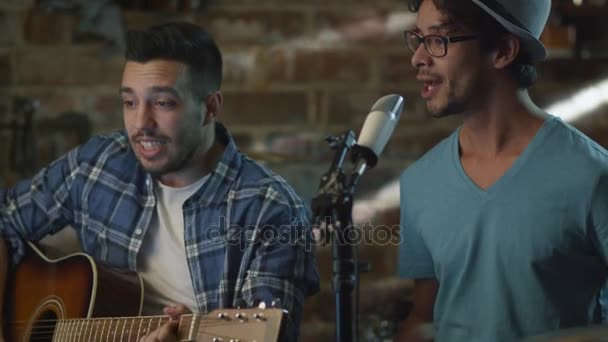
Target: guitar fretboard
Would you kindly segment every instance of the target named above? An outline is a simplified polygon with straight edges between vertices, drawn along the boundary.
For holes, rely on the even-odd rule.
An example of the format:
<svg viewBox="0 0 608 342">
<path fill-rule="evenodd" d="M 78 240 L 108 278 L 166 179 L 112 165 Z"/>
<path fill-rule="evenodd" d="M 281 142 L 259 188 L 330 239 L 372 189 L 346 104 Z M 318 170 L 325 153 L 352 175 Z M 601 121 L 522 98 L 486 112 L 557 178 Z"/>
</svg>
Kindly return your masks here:
<svg viewBox="0 0 608 342">
<path fill-rule="evenodd" d="M 145 336 L 171 320 L 170 316 L 148 316 L 144 317 L 104 318 L 59 320 L 54 331 L 52 342 L 67 341 L 72 342 L 87 341 L 110 342 L 137 342 L 141 337 Z M 175 321 L 178 321 L 178 340 L 190 340 L 192 335 L 195 334 L 194 328 L 198 319 L 198 315 L 182 315 Z"/>
</svg>

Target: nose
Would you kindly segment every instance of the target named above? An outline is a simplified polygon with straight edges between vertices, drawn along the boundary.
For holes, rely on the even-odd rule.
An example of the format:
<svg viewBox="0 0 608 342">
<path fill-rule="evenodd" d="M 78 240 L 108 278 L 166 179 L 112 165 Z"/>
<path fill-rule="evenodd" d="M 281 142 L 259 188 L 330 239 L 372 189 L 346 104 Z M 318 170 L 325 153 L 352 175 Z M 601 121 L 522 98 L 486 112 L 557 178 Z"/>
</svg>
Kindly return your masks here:
<svg viewBox="0 0 608 342">
<path fill-rule="evenodd" d="M 428 66 L 432 63 L 432 59 L 430 55 L 426 49 L 423 43 L 421 43 L 413 54 L 411 58 L 411 63 L 415 68 L 419 68 L 423 66 Z"/>
<path fill-rule="evenodd" d="M 137 107 L 133 114 L 134 114 L 132 121 L 133 126 L 137 129 L 141 129 L 156 128 L 156 122 L 154 117 L 154 113 L 152 110 L 151 106 L 148 102 L 144 101 L 141 105 Z"/>
</svg>

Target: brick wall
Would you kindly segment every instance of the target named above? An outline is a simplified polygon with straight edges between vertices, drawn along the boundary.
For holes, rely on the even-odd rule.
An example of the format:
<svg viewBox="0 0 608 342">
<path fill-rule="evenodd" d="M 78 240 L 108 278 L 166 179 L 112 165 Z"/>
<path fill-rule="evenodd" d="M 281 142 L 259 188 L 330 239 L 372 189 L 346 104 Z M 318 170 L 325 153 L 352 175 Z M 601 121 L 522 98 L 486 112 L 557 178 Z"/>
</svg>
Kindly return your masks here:
<svg viewBox="0 0 608 342">
<path fill-rule="evenodd" d="M 418 95 L 420 86 L 413 82 L 415 73 L 409 62 L 410 56 L 402 40 L 401 30 L 412 20 L 401 0 L 255 0 L 215 0 L 199 12 L 158 12 L 126 11 L 122 13 L 125 27 L 138 28 L 169 20 L 186 20 L 206 26 L 217 39 L 225 58 L 225 108 L 219 119 L 229 127 L 242 148 L 280 173 L 308 200 L 314 195 L 321 175 L 326 169 L 332 156 L 323 138 L 350 128 L 358 130 L 374 101 L 382 95 L 395 92 L 406 96 L 406 107 L 400 123 L 377 168 L 367 174 L 360 185 L 359 198 L 369 196 L 396 177 L 411 162 L 448 134 L 458 123 L 458 117 L 436 121 L 427 116 Z M 100 38 L 78 34 L 79 14 L 72 12 L 45 12 L 32 6 L 32 1 L 4 0 L 0 5 L 0 122 L 6 121 L 12 108 L 11 98 L 16 95 L 36 98 L 41 106 L 36 113 L 40 166 L 75 144 L 61 130 L 60 114 L 71 111 L 85 114 L 94 133 L 122 127 L 121 102 L 117 94 L 123 63 L 122 55 L 108 48 Z M 540 68 L 541 82 L 532 89 L 532 96 L 545 106 L 606 75 L 606 63 L 559 60 L 544 63 Z M 373 272 L 362 277 L 365 311 L 391 316 L 379 309 L 390 302 L 381 293 L 399 293 L 390 278 L 395 273 L 396 251 L 394 246 L 372 246 L 363 246 L 362 253 L 372 264 Z M 318 254 L 323 281 L 323 292 L 310 300 L 306 308 L 305 340 L 332 340 L 333 299 L 330 290 L 331 263 L 329 248 L 320 248 Z M 604 144 L 608 143 L 605 133 L 608 121 L 602 114 L 604 107 L 595 115 L 580 122 L 580 127 Z M 385 208 L 371 218 L 373 224 L 398 224 L 398 216 L 394 201 L 388 200 Z M 6 183 L 21 176 L 19 172 L 8 172 L 4 152 L 0 157 L 0 175 Z M 0 140 L 0 151 L 7 152 L 7 139 Z M 375 319 L 366 316 L 367 326 Z M 378 297 L 370 301 L 370 293 Z"/>
</svg>

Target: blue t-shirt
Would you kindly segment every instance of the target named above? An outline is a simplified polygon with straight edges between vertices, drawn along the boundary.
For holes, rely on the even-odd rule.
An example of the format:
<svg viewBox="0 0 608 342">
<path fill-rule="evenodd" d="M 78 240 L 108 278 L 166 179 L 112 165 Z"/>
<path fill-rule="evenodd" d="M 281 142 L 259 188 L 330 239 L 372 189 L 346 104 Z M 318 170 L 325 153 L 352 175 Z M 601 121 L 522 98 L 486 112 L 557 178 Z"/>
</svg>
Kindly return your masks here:
<svg viewBox="0 0 608 342">
<path fill-rule="evenodd" d="M 399 255 L 399 273 L 404 278 L 436 278 L 440 284 L 434 308 L 434 322 L 437 334 L 436 341 L 508 341 L 560 328 L 587 324 L 591 320 L 596 296 L 607 276 L 608 234 L 608 152 L 572 127 L 551 115 L 544 123 L 524 152 L 498 181 L 486 190 L 479 188 L 465 173 L 459 158 L 458 130 L 435 147 L 405 171 L 401 179 L 401 211 L 402 241 Z"/>
</svg>

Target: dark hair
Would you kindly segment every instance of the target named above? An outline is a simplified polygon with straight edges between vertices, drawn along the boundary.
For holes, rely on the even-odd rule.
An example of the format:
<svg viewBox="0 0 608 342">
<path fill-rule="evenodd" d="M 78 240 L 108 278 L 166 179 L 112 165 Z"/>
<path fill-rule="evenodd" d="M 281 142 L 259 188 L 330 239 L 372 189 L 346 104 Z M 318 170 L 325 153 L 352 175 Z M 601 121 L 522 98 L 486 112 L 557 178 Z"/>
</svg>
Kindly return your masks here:
<svg viewBox="0 0 608 342">
<path fill-rule="evenodd" d="M 511 34 L 492 17 L 471 1 L 432 0 L 436 7 L 447 16 L 449 24 L 459 29 L 467 29 L 481 34 L 480 43 L 481 51 L 485 53 L 497 49 L 503 43 L 505 38 Z M 528 88 L 536 82 L 537 78 L 537 71 L 535 65 L 532 63 L 527 51 L 521 49 L 515 60 L 507 67 L 507 71 L 511 77 L 515 80 L 520 88 Z M 418 12 L 419 8 L 424 0 L 406 0 L 410 11 L 414 12 Z"/>
<path fill-rule="evenodd" d="M 144 30 L 132 30 L 127 33 L 126 44 L 126 60 L 139 62 L 143 63 L 155 59 L 166 59 L 184 63 L 187 67 L 187 73 L 193 94 L 199 100 L 204 99 L 209 92 L 219 90 L 222 79 L 222 59 L 220 51 L 210 34 L 202 28 L 194 24 L 182 22 L 172 22 L 150 27 Z"/>
</svg>

